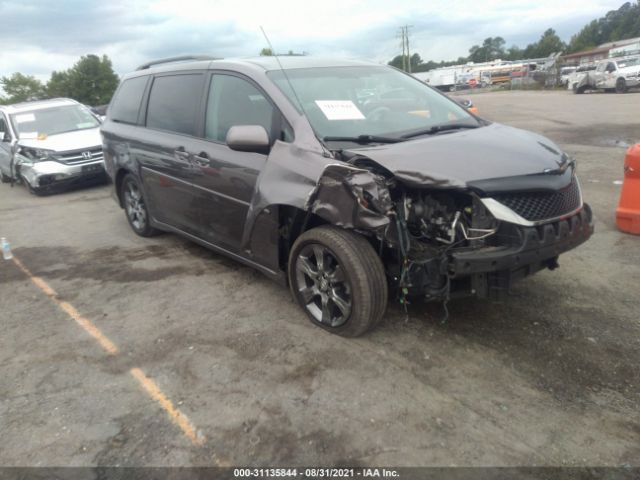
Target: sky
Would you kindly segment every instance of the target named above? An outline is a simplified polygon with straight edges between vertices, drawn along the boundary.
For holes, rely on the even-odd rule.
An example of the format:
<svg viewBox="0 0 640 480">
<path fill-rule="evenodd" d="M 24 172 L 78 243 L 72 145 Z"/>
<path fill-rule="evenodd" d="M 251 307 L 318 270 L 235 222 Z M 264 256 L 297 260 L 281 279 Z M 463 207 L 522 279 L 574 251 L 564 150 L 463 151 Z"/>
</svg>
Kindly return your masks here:
<svg viewBox="0 0 640 480">
<path fill-rule="evenodd" d="M 267 44 L 259 28 L 263 26 L 277 53 L 304 52 L 314 55 L 363 58 L 385 63 L 402 52 L 398 33 L 400 25 L 411 25 L 410 47 L 425 60 L 447 60 L 465 56 L 472 45 L 481 43 L 485 37 L 501 35 L 509 46 L 515 44 L 521 47 L 538 39 L 544 30 L 551 27 L 566 41 L 589 21 L 621 6 L 624 0 L 378 0 L 273 0 L 269 1 L 219 0 L 0 0 L 0 77 L 18 71 L 46 81 L 52 71 L 68 69 L 82 56 L 90 53 L 110 56 L 117 74 L 122 75 L 151 59 L 188 54 L 208 54 L 218 57 L 243 57 L 257 55 Z"/>
</svg>

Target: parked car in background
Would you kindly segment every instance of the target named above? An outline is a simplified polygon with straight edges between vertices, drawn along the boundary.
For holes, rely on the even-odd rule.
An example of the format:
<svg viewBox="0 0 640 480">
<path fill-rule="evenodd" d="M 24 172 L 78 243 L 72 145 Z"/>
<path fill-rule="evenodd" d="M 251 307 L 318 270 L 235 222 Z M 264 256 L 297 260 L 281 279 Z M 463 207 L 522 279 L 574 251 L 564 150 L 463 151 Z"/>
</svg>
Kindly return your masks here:
<svg viewBox="0 0 640 480">
<path fill-rule="evenodd" d="M 152 62 L 125 76 L 110 105 L 102 130 L 106 169 L 114 184 L 114 195 L 135 234 L 147 237 L 161 230 L 176 233 L 246 264 L 291 287 L 292 295 L 314 324 L 338 335 L 358 336 L 377 325 L 386 310 L 389 287 L 404 306 L 410 296 L 443 303 L 456 296 L 470 295 L 485 298 L 504 298 L 515 281 L 541 270 L 558 268 L 558 256 L 586 241 L 594 231 L 590 208 L 583 201 L 574 161 L 550 140 L 537 134 L 486 121 L 412 76 L 386 66 L 368 62 L 297 57 L 232 60 Z"/>
<path fill-rule="evenodd" d="M 632 58 L 610 59 L 600 62 L 597 67 L 594 74 L 595 84 L 595 88 L 603 90 L 615 91 L 618 93 L 625 93 L 629 88 L 633 88 L 640 85 L 640 57 L 630 57 Z"/>
<path fill-rule="evenodd" d="M 565 67 L 561 68 L 560 73 L 560 85 L 566 88 L 568 85 L 570 80 L 571 74 L 575 72 L 576 71 L 578 67 L 572 66 L 574 67 Z"/>
<path fill-rule="evenodd" d="M 470 99 L 458 98 L 452 98 L 453 100 L 465 108 L 470 112 L 476 115 L 479 113 L 477 107 L 475 107 L 473 103 Z"/>
<path fill-rule="evenodd" d="M 587 89 L 590 83 L 592 83 L 593 74 L 596 68 L 596 64 L 591 64 L 587 65 L 582 65 L 576 68 L 576 69 L 573 73 L 569 74 L 569 78 L 567 86 L 567 89 L 571 90 L 575 93 L 581 94 Z"/>
<path fill-rule="evenodd" d="M 574 83 L 570 86 L 574 92 L 579 94 L 589 90 L 598 90 L 622 93 L 626 93 L 629 89 L 640 87 L 640 56 L 635 56 L 624 58 L 610 58 L 601 61 L 589 71 L 577 72 L 580 76 L 575 78 Z"/>
<path fill-rule="evenodd" d="M 104 119 L 106 115 L 106 111 L 108 107 L 108 103 L 104 105 L 94 106 L 89 107 L 93 114 L 97 116 L 100 120 L 101 122 L 105 120 Z"/>
<path fill-rule="evenodd" d="M 88 108 L 72 99 L 60 98 L 56 99 L 21 103 L 7 106 L 0 106 L 0 134 L 2 141 L 0 148 L 0 174 L 3 182 L 21 181 L 33 194 L 47 193 L 65 187 L 88 183 L 93 183 L 106 180 L 99 127 L 101 122 Z"/>
</svg>

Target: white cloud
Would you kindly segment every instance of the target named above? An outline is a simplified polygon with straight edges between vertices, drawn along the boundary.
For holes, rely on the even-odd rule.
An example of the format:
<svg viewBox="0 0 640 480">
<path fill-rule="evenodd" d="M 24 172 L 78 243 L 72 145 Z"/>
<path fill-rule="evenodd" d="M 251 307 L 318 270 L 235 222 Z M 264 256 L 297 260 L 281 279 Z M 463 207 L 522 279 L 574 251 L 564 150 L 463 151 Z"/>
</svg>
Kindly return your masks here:
<svg viewBox="0 0 640 480">
<path fill-rule="evenodd" d="M 398 26 L 406 24 L 413 25 L 411 38 L 412 52 L 417 52 L 426 60 L 453 59 L 467 54 L 468 48 L 489 36 L 502 35 L 509 45 L 516 43 L 521 46 L 537 39 L 546 28 L 555 28 L 566 40 L 588 21 L 620 6 L 620 0 L 538 0 L 534 3 L 530 0 L 398 0 L 392 3 L 387 0 L 274 0 L 267 2 L 240 0 L 113 0 L 98 3 L 81 0 L 62 0 L 46 3 L 35 0 L 0 0 L 0 17 L 4 26 L 0 31 L 0 76 L 19 71 L 46 79 L 51 71 L 69 68 L 81 55 L 90 53 L 110 55 L 117 73 L 126 73 L 148 59 L 187 53 L 206 53 L 223 57 L 256 55 L 266 43 L 258 27 L 263 26 L 278 52 L 305 51 L 313 54 L 362 57 L 384 62 L 399 54 Z"/>
</svg>

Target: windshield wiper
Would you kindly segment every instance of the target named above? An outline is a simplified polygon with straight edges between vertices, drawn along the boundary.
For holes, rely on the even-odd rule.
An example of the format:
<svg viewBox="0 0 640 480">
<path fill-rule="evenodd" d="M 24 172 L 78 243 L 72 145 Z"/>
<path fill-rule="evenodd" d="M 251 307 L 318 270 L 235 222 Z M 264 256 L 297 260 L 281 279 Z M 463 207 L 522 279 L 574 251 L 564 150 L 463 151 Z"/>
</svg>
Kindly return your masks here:
<svg viewBox="0 0 640 480">
<path fill-rule="evenodd" d="M 352 142 L 361 144 L 378 143 L 397 143 L 405 141 L 405 138 L 391 137 L 380 136 L 374 135 L 370 135 L 362 134 L 364 135 L 352 136 L 327 136 L 323 137 L 323 141 L 337 141 Z"/>
<path fill-rule="evenodd" d="M 436 125 L 429 128 L 414 132 L 402 135 L 401 138 L 405 139 L 412 138 L 418 136 L 432 134 L 450 130 L 467 129 L 471 129 L 478 128 L 480 125 L 461 124 L 457 123 L 448 124 Z"/>
</svg>

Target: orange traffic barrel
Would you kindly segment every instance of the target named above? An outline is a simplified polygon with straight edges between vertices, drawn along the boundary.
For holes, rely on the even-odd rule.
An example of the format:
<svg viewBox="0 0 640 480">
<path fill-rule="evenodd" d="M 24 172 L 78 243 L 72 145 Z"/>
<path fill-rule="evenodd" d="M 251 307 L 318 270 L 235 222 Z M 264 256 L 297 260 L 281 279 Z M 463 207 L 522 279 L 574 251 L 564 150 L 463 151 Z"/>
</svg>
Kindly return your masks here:
<svg viewBox="0 0 640 480">
<path fill-rule="evenodd" d="M 624 176 L 620 199 L 618 207 L 616 211 L 616 222 L 619 229 L 626 232 L 640 235 L 640 144 L 635 144 L 627 150 L 624 162 Z"/>
</svg>

